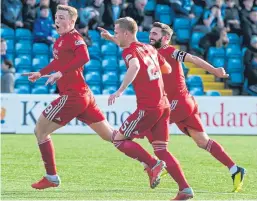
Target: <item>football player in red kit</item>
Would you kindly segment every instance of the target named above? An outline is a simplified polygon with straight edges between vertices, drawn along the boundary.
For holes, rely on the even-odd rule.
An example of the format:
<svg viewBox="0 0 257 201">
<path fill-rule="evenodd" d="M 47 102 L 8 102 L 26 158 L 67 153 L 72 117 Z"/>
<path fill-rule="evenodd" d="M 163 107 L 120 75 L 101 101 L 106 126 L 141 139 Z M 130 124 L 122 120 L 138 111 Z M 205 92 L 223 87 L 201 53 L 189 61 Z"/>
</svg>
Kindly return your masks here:
<svg viewBox="0 0 257 201">
<path fill-rule="evenodd" d="M 181 63 L 185 61 L 193 63 L 197 66 L 206 70 L 210 73 L 220 78 L 227 78 L 228 76 L 223 68 L 215 68 L 210 64 L 200 58 L 179 50 L 170 45 L 169 45 L 173 30 L 166 24 L 155 22 L 150 32 L 149 40 L 151 45 L 153 45 L 172 67 L 172 74 L 163 74 L 164 85 L 170 104 L 171 111 L 170 118 L 170 124 L 175 123 L 182 132 L 192 137 L 192 138 L 200 148 L 204 149 L 209 152 L 215 158 L 229 169 L 233 180 L 233 191 L 237 191 L 241 189 L 245 173 L 245 169 L 236 165 L 235 163 L 228 155 L 221 145 L 214 140 L 210 139 L 204 130 L 203 125 L 200 118 L 197 104 L 193 96 L 188 91 L 185 83 L 185 79 Z"/>
<path fill-rule="evenodd" d="M 128 156 L 148 165 L 147 172 L 149 176 L 158 170 L 158 173 L 156 183 L 151 182 L 151 188 L 155 187 L 159 182 L 160 173 L 165 166 L 168 172 L 177 183 L 180 191 L 174 200 L 186 200 L 193 197 L 193 192 L 186 180 L 183 172 L 177 159 L 168 151 L 167 147 L 169 139 L 168 122 L 169 124 L 170 108 L 169 103 L 165 93 L 161 73 L 170 73 L 169 66 L 165 60 L 158 54 L 157 50 L 150 45 L 138 42 L 136 36 L 138 29 L 136 22 L 131 17 L 119 18 L 115 23 L 114 36 L 104 29 L 100 28 L 102 37 L 108 40 L 111 40 L 124 49 L 122 56 L 128 69 L 120 88 L 113 94 L 109 98 L 109 105 L 113 104 L 115 101 L 132 82 L 134 88 L 137 100 L 137 110 L 127 118 L 123 123 L 117 134 L 113 138 L 113 142 L 117 149 L 124 153 Z M 160 160 L 157 164 L 153 157 L 138 144 L 131 139 L 143 137 L 146 130 L 149 130 L 153 139 L 152 144 L 155 154 Z"/>
<path fill-rule="evenodd" d="M 54 60 L 47 66 L 38 72 L 26 73 L 30 81 L 34 82 L 43 76 L 55 71 L 55 73 L 51 74 L 46 83 L 46 84 L 50 83 L 53 84 L 57 79 L 57 84 L 59 91 L 60 97 L 53 101 L 42 113 L 37 122 L 35 129 L 35 133 L 47 174 L 39 182 L 32 184 L 32 187 L 38 189 L 42 189 L 59 186 L 60 180 L 56 169 L 54 147 L 50 135 L 51 133 L 67 124 L 69 122 L 75 117 L 88 125 L 105 140 L 111 141 L 113 130 L 96 104 L 93 94 L 85 82 L 83 74 L 83 65 L 89 61 L 89 56 L 87 47 L 82 37 L 74 28 L 77 17 L 77 10 L 73 7 L 62 5 L 58 5 L 55 20 L 56 29 L 60 36 L 56 41 L 53 48 L 53 52 Z"/>
</svg>

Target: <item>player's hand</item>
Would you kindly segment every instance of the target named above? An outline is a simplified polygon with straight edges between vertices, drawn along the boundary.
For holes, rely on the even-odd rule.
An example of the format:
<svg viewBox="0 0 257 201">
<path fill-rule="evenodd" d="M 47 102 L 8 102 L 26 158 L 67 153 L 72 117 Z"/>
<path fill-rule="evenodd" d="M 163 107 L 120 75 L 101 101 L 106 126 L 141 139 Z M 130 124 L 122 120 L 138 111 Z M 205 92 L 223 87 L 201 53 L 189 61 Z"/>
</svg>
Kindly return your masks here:
<svg viewBox="0 0 257 201">
<path fill-rule="evenodd" d="M 102 33 L 100 33 L 102 38 L 104 38 L 106 40 L 111 40 L 113 36 L 113 35 L 110 34 L 109 31 L 108 31 L 105 29 L 101 27 L 98 27 L 98 30 Z"/>
<path fill-rule="evenodd" d="M 108 99 L 108 106 L 109 106 L 115 103 L 116 98 L 120 97 L 122 94 L 122 92 L 118 90 L 119 91 L 116 91 L 113 95 L 112 93 Z"/>
<path fill-rule="evenodd" d="M 229 76 L 229 74 L 227 74 L 223 67 L 218 67 L 220 68 L 216 68 L 215 67 L 214 72 L 213 74 L 218 77 L 221 78 L 228 78 Z"/>
<path fill-rule="evenodd" d="M 62 74 L 59 70 L 58 72 L 51 74 L 48 79 L 46 83 L 44 84 L 47 85 L 50 83 L 52 85 L 58 80 L 62 77 Z"/>
<path fill-rule="evenodd" d="M 41 73 L 39 72 L 29 72 L 27 73 L 23 73 L 22 76 L 28 76 L 28 80 L 31 82 L 35 82 L 36 81 L 41 77 Z"/>
</svg>

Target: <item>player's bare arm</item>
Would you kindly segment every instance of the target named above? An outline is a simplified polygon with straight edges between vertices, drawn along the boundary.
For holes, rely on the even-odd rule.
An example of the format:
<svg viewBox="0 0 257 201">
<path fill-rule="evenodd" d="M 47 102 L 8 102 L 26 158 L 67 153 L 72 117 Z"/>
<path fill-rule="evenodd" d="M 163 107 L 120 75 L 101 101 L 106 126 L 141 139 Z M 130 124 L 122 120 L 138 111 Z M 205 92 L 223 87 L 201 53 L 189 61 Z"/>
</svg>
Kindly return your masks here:
<svg viewBox="0 0 257 201">
<path fill-rule="evenodd" d="M 162 74 L 170 74 L 172 72 L 172 68 L 169 64 L 169 63 L 165 61 L 164 65 L 160 66 L 160 67 Z"/>
<path fill-rule="evenodd" d="M 101 27 L 98 27 L 98 29 L 101 33 L 100 32 L 102 39 L 103 37 L 106 41 L 107 40 L 114 42 L 116 45 L 120 46 L 119 42 L 118 41 L 114 36 L 115 35 L 110 34 L 110 32 L 105 29 Z"/>
<path fill-rule="evenodd" d="M 224 68 L 222 67 L 216 68 L 212 66 L 212 65 L 200 58 L 196 56 L 192 55 L 188 53 L 187 53 L 184 60 L 185 62 L 189 62 L 193 63 L 197 66 L 206 70 L 210 73 L 215 75 L 216 76 L 220 78 L 228 78 L 229 76 L 226 72 Z"/>
<path fill-rule="evenodd" d="M 115 103 L 115 99 L 118 98 L 133 81 L 136 77 L 140 68 L 140 66 L 139 62 L 137 58 L 134 58 L 130 60 L 128 66 L 129 64 L 129 67 L 122 83 L 119 89 L 113 94 L 109 97 L 108 101 L 108 105 L 111 105 Z"/>
</svg>

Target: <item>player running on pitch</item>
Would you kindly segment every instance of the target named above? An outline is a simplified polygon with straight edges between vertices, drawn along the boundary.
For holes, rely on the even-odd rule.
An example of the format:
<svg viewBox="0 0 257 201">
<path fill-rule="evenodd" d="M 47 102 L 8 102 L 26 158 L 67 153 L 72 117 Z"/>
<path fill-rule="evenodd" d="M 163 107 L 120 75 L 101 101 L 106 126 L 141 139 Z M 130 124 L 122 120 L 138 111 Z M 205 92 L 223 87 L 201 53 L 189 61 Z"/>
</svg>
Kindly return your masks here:
<svg viewBox="0 0 257 201">
<path fill-rule="evenodd" d="M 182 67 L 180 62 L 189 62 L 193 63 L 197 66 L 206 70 L 210 73 L 220 78 L 227 78 L 228 76 L 223 68 L 215 68 L 211 65 L 200 58 L 174 48 L 173 46 L 169 45 L 173 30 L 166 24 L 155 22 L 150 32 L 149 40 L 151 45 L 153 45 L 172 67 L 172 74 L 163 74 L 164 85 L 170 104 L 171 111 L 170 118 L 170 124 L 175 123 L 182 132 L 192 137 L 198 146 L 199 147 L 211 153 L 211 155 L 228 168 L 232 176 L 234 186 L 233 191 L 236 192 L 240 190 L 242 186 L 244 177 L 246 172 L 244 168 L 237 166 L 235 162 L 231 159 L 221 145 L 214 140 L 209 138 L 204 129 L 199 115 L 198 106 L 193 96 L 188 91 L 185 83 L 185 79 Z"/>
<path fill-rule="evenodd" d="M 170 106 L 164 90 L 163 82 L 161 72 L 170 72 L 170 70 L 164 70 L 167 65 L 165 60 L 159 56 L 157 52 L 152 46 L 138 42 L 136 36 L 138 29 L 136 22 L 131 17 L 119 18 L 115 23 L 115 35 L 113 36 L 109 34 L 109 32 L 101 28 L 101 36 L 106 39 L 114 42 L 124 49 L 122 56 L 128 69 L 123 81 L 117 92 L 111 95 L 109 99 L 109 104 L 113 104 L 115 101 L 132 82 L 135 90 L 137 101 L 137 108 L 135 112 L 129 116 L 123 124 L 114 138 L 113 143 L 119 150 L 132 158 L 136 158 L 143 163 L 143 159 L 153 166 L 149 168 L 148 173 L 155 164 L 150 161 L 152 160 L 149 154 L 136 143 L 131 140 L 136 137 L 140 137 L 145 131 L 150 130 L 153 139 L 152 144 L 156 156 L 160 159 L 159 168 L 162 169 L 167 165 L 166 169 L 179 186 L 179 192 L 173 200 L 186 200 L 193 197 L 193 192 L 186 180 L 183 172 L 177 159 L 168 151 L 167 147 L 169 139 L 168 123 L 170 114 Z"/>
</svg>

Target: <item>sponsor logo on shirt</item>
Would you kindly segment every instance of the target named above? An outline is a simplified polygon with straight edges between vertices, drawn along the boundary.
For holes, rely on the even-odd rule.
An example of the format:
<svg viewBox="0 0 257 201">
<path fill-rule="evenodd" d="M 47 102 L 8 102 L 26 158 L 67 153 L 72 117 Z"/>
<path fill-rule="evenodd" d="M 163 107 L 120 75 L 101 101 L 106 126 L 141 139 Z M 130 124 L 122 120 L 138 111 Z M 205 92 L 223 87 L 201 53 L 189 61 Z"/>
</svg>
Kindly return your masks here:
<svg viewBox="0 0 257 201">
<path fill-rule="evenodd" d="M 85 44 L 86 43 L 82 40 L 76 40 L 75 43 L 76 46 Z"/>
<path fill-rule="evenodd" d="M 61 40 L 58 45 L 58 47 L 61 47 L 63 42 L 63 40 Z"/>
</svg>

